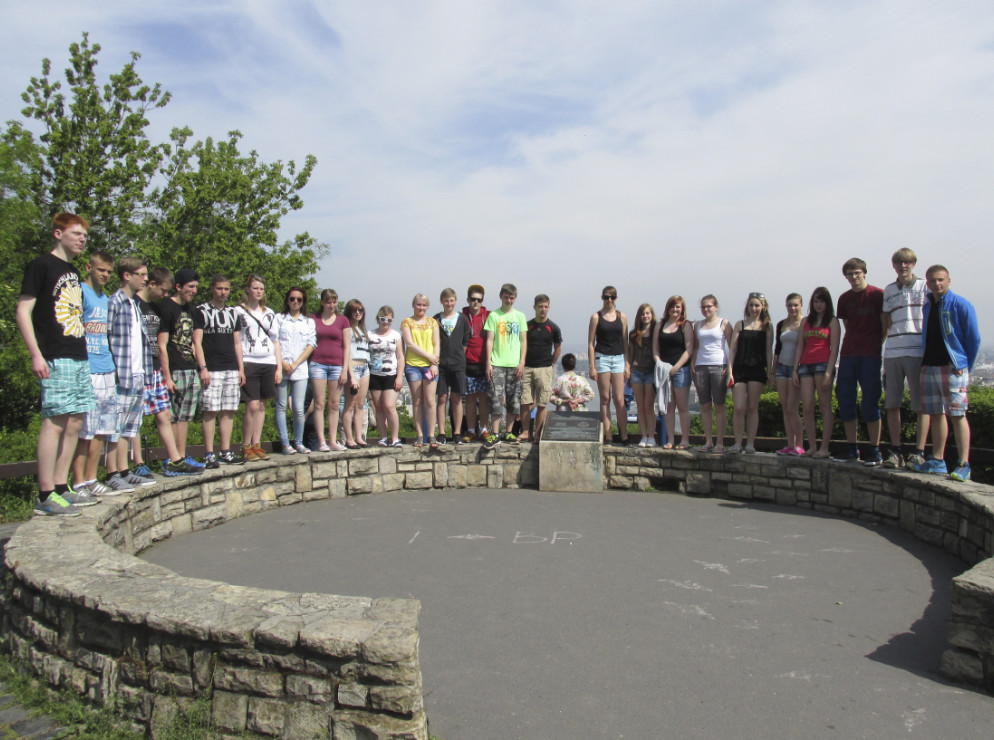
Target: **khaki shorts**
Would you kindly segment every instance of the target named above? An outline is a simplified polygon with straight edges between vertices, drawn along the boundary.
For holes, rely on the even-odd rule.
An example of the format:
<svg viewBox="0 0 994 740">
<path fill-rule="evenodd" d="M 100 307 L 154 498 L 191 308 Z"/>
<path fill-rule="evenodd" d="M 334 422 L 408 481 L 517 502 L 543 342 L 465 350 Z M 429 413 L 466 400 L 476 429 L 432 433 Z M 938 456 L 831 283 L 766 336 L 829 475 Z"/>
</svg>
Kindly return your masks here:
<svg viewBox="0 0 994 740">
<path fill-rule="evenodd" d="M 554 376 L 554 368 L 550 366 L 546 367 L 530 368 L 525 366 L 522 380 L 522 395 L 521 402 L 525 404 L 535 404 L 541 407 L 547 406 L 551 399 Z"/>
</svg>

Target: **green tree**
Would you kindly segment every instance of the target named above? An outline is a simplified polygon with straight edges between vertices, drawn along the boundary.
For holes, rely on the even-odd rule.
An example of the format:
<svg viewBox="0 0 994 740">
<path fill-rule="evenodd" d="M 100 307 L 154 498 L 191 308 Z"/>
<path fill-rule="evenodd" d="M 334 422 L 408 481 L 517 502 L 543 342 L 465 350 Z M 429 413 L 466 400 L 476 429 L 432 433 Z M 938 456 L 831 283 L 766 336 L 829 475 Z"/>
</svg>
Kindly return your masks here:
<svg viewBox="0 0 994 740">
<path fill-rule="evenodd" d="M 270 303 L 277 304 L 290 284 L 311 288 L 318 257 L 328 249 L 305 232 L 278 244 L 281 218 L 304 205 L 300 195 L 317 163 L 309 154 L 299 170 L 294 161 L 267 163 L 253 150 L 246 156 L 239 152 L 240 133 L 232 132 L 225 141 L 192 141 L 190 128 L 175 128 L 169 142 L 154 143 L 148 139 L 149 114 L 166 106 L 171 96 L 158 84 L 146 85 L 136 71 L 140 55 L 133 51 L 124 67 L 101 83 L 97 75 L 99 48 L 84 32 L 81 43 L 71 43 L 64 81 L 53 78 L 50 59 L 43 59 L 41 77 L 33 77 L 22 95 L 24 120 L 7 122 L 0 138 L 0 417 L 7 428 L 23 428 L 37 406 L 38 390 L 12 317 L 23 270 L 32 258 L 51 248 L 51 216 L 60 211 L 74 211 L 91 221 L 90 248 L 104 248 L 117 256 L 136 253 L 155 265 L 195 268 L 205 280 L 218 271 L 228 273 L 237 288 L 246 274 L 255 272 L 267 278 Z"/>
<path fill-rule="evenodd" d="M 34 179 L 35 203 L 50 214 L 67 210 L 84 215 L 92 224 L 91 241 L 98 248 L 118 249 L 137 237 L 147 205 L 147 191 L 170 148 L 147 140 L 148 111 L 165 107 L 171 96 L 158 85 L 147 86 L 138 75 L 135 67 L 140 55 L 133 51 L 129 62 L 101 86 L 96 75 L 100 45 L 91 43 L 85 32 L 81 43 L 72 43 L 65 78 L 70 93 L 67 99 L 61 80 L 51 80 L 51 61 L 43 59 L 41 77 L 32 77 L 22 98 L 27 105 L 21 112 L 26 119 L 39 122 L 42 130 L 37 145 L 40 156 L 22 163 Z M 7 137 L 31 136 L 15 121 L 8 126 Z"/>
<path fill-rule="evenodd" d="M 205 284 L 214 273 L 226 273 L 236 286 L 235 297 L 240 297 L 236 288 L 249 273 L 266 277 L 269 304 L 277 304 L 277 299 L 293 284 L 313 290 L 314 282 L 309 276 L 317 269 L 317 258 L 327 250 L 306 232 L 278 245 L 278 230 L 283 216 L 304 206 L 299 192 L 307 183 L 318 160 L 309 154 L 299 171 L 294 161 L 263 163 L 254 149 L 244 156 L 239 150 L 240 131 L 229 132 L 227 140 L 216 142 L 211 138 L 188 145 L 192 132 L 185 128 L 172 131 L 173 150 L 162 170 L 167 183 L 151 195 L 154 211 L 147 220 L 141 251 L 154 264 L 194 267 Z"/>
</svg>

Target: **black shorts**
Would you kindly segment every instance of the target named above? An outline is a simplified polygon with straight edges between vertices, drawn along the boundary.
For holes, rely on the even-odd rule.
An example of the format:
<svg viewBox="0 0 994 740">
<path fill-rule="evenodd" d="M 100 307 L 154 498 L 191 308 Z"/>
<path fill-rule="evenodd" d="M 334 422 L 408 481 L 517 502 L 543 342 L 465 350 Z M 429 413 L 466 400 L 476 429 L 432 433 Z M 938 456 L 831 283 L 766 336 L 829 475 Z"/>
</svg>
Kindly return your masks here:
<svg viewBox="0 0 994 740">
<path fill-rule="evenodd" d="M 241 398 L 243 402 L 255 401 L 272 399 L 276 397 L 275 378 L 276 366 L 268 364 L 245 362 L 244 369 L 246 381 L 241 390 Z"/>
<path fill-rule="evenodd" d="M 733 366 L 733 375 L 735 383 L 746 382 L 759 382 L 765 384 L 768 380 L 767 371 L 765 367 L 746 366 Z"/>
<path fill-rule="evenodd" d="M 465 370 L 459 369 L 452 370 L 440 368 L 436 392 L 436 397 L 450 393 L 457 393 L 461 395 L 466 395 L 467 391 L 467 383 Z"/>
<path fill-rule="evenodd" d="M 394 390 L 397 376 L 396 373 L 391 375 L 382 375 L 370 374 L 369 387 L 369 391 L 375 391 Z"/>
</svg>

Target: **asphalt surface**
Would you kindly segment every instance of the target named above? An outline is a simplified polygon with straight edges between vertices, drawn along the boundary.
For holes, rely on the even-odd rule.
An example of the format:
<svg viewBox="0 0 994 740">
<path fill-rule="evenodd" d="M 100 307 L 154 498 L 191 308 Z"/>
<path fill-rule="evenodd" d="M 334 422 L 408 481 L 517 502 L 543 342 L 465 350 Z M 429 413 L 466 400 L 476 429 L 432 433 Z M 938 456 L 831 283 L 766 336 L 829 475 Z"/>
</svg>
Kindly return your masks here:
<svg viewBox="0 0 994 740">
<path fill-rule="evenodd" d="M 260 587 L 354 595 L 412 597 L 423 601 L 421 653 L 426 702 L 432 733 L 444 740 L 488 738 L 986 738 L 994 736 L 994 698 L 947 683 L 936 673 L 945 643 L 950 579 L 965 567 L 957 560 L 898 531 L 777 507 L 655 493 L 563 494 L 521 490 L 408 492 L 316 502 L 275 510 L 160 544 L 143 557 L 186 575 Z"/>
</svg>

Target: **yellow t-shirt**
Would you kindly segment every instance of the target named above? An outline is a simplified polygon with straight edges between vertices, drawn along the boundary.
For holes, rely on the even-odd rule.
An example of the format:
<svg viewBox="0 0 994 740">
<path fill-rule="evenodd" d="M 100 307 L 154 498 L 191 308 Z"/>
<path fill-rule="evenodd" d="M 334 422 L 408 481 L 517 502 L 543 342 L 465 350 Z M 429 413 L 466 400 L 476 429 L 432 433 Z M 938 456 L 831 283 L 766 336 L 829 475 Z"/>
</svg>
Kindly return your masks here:
<svg viewBox="0 0 994 740">
<path fill-rule="evenodd" d="M 436 354 L 436 349 L 433 342 L 434 332 L 440 327 L 434 318 L 426 316 L 420 325 L 411 317 L 405 318 L 402 323 L 402 328 L 407 327 L 410 332 L 413 343 L 429 354 Z M 405 363 L 414 367 L 429 367 L 431 363 L 424 358 L 407 348 L 405 352 Z"/>
</svg>

